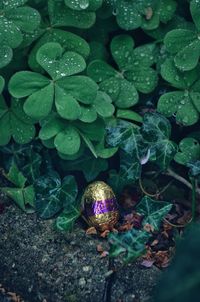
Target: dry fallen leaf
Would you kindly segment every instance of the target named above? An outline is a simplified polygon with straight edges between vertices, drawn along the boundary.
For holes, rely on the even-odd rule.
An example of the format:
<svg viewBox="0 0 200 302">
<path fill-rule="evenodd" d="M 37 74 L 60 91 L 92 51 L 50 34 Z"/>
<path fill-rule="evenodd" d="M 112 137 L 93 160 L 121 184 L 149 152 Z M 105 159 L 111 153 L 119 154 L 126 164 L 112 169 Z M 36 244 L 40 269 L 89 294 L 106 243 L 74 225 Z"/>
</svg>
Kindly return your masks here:
<svg viewBox="0 0 200 302">
<path fill-rule="evenodd" d="M 97 233 L 97 229 L 96 231 L 95 227 L 91 227 L 86 230 L 86 235 L 96 235 Z"/>
<path fill-rule="evenodd" d="M 106 231 L 103 231 L 100 235 L 102 238 L 106 238 L 110 232 L 109 230 L 104 230 Z"/>
</svg>

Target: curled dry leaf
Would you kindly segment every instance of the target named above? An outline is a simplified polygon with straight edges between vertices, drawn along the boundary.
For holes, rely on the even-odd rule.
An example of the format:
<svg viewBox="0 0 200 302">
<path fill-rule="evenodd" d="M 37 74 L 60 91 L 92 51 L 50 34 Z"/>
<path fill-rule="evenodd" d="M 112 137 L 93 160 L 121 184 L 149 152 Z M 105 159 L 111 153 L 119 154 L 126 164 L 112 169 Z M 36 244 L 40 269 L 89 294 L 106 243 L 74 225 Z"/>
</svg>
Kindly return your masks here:
<svg viewBox="0 0 200 302">
<path fill-rule="evenodd" d="M 93 227 L 91 227 L 86 230 L 86 235 L 96 235 L 97 234 L 97 230 Z"/>
</svg>

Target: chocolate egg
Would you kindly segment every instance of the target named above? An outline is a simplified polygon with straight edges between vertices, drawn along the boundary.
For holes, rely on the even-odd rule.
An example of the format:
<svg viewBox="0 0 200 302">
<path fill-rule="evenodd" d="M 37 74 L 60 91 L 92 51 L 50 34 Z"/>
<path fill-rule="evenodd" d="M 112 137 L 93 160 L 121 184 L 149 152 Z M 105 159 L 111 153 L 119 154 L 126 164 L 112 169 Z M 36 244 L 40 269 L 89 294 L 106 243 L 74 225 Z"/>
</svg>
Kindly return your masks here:
<svg viewBox="0 0 200 302">
<path fill-rule="evenodd" d="M 112 190 L 110 186 L 105 183 L 101 181 L 97 181 L 90 184 L 86 189 L 83 196 L 82 201 L 85 215 L 89 225 L 92 226 L 101 231 L 112 229 L 117 222 L 119 217 L 117 202 L 115 195 Z"/>
</svg>

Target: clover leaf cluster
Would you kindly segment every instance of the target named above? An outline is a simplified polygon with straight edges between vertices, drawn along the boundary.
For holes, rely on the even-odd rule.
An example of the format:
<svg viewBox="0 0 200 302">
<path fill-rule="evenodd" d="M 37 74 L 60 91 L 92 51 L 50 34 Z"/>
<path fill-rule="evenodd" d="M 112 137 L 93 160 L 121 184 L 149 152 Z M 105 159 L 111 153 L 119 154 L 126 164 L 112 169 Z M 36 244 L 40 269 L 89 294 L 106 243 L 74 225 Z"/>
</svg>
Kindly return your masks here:
<svg viewBox="0 0 200 302">
<path fill-rule="evenodd" d="M 25 0 L 0 0 L 0 146 L 9 146 L 15 143 L 21 145 L 40 143 L 64 171 L 82 170 L 87 181 L 95 179 L 101 171 L 105 172 L 111 167 L 109 174 L 111 183 L 125 184 L 140 179 L 142 165 L 149 161 L 156 164 L 159 169 L 166 170 L 173 161 L 185 166 L 199 160 L 200 72 L 200 0 Z M 108 159 L 114 155 L 118 166 L 113 166 L 113 162 Z"/>
</svg>

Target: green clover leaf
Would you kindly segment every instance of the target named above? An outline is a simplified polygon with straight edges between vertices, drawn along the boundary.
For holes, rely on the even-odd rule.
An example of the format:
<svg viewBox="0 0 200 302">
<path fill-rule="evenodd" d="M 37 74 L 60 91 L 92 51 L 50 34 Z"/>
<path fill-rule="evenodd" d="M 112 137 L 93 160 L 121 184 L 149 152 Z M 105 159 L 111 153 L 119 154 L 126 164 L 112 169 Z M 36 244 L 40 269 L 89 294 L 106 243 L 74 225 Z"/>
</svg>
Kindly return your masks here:
<svg viewBox="0 0 200 302">
<path fill-rule="evenodd" d="M 108 5 L 112 8 L 112 11 L 115 16 L 116 14 L 116 19 L 119 26 L 123 29 L 128 30 L 132 30 L 142 26 L 143 16 L 146 16 L 148 8 L 149 9 L 153 9 L 155 6 L 155 1 L 153 0 L 147 0 L 149 1 L 141 0 L 132 1 L 124 0 L 120 0 L 116 1 L 112 0 L 107 0 Z"/>
<path fill-rule="evenodd" d="M 0 97 L 0 130 L 1 128 L 0 135 L 0 146 L 8 144 L 12 136 L 15 141 L 16 142 L 20 144 L 25 144 L 29 142 L 34 138 L 35 134 L 35 130 L 34 123 L 31 119 L 31 118 L 26 115 L 23 110 L 23 103 L 20 101 L 16 99 L 12 99 L 11 106 L 9 109 L 3 97 L 1 95 Z"/>
<path fill-rule="evenodd" d="M 200 159 L 200 146 L 199 142 L 195 139 L 191 137 L 187 137 L 189 138 L 185 138 L 179 143 L 179 147 L 180 151 L 175 154 L 174 160 L 178 163 L 183 165 L 187 165 L 189 161 L 190 162 Z"/>
<path fill-rule="evenodd" d="M 3 77 L 0 75 L 0 94 L 1 94 L 3 90 L 5 85 L 5 81 Z"/>
<path fill-rule="evenodd" d="M 37 63 L 37 59 L 36 58 L 37 52 L 40 48 L 40 47 L 46 43 L 53 42 L 59 43 L 62 46 L 65 51 L 71 51 L 75 52 L 79 54 L 85 59 L 89 56 L 90 48 L 88 44 L 84 39 L 73 33 L 58 29 L 54 28 L 51 29 L 48 29 L 37 42 L 34 47 L 33 47 L 29 56 L 29 65 L 33 71 L 37 71 L 38 72 L 42 71 L 42 70 L 41 66 Z"/>
<path fill-rule="evenodd" d="M 117 107 L 122 108 L 128 108 L 134 105 L 138 102 L 138 94 L 137 90 L 143 93 L 149 93 L 155 89 L 157 82 L 157 74 L 155 70 L 150 67 L 155 63 L 156 52 L 156 48 L 154 44 L 149 44 L 133 49 L 134 43 L 133 39 L 127 35 L 121 35 L 114 38 L 111 43 L 111 52 L 115 61 L 118 66 L 119 70 L 116 70 L 106 63 L 100 60 L 96 60 L 90 63 L 87 70 L 88 75 L 96 81 L 99 85 L 101 90 L 105 91 L 112 99 Z"/>
<path fill-rule="evenodd" d="M 85 28 L 85 29 L 90 27 L 94 24 L 96 16 L 94 12 L 92 5 L 91 7 L 91 11 L 90 12 L 90 7 L 89 5 L 88 10 L 82 9 L 80 10 L 68 8 L 70 7 L 65 4 L 69 4 L 71 2 L 71 7 L 72 5 L 72 1 L 67 1 L 65 2 L 62 0 L 49 0 L 48 3 L 48 8 L 51 25 L 54 27 L 65 26 L 70 26 L 80 28 Z M 73 1 L 76 6 L 75 2 L 77 4 L 76 8 L 80 2 L 76 1 L 76 2 Z M 84 0 L 81 0 L 82 4 Z M 95 1 L 93 2 L 97 2 L 99 1 Z"/>
<path fill-rule="evenodd" d="M 156 3 L 155 7 L 151 10 L 151 8 L 147 9 L 146 12 L 146 18 L 143 18 L 142 26 L 141 27 L 146 30 L 153 30 L 159 27 L 160 22 L 164 23 L 165 24 L 170 20 L 172 19 L 176 10 L 177 5 L 176 1 L 172 0 L 157 0 Z"/>
<path fill-rule="evenodd" d="M 27 7 L 21 6 L 28 1 L 5 1 L 0 4 L 0 40 L 1 46 L 0 57 L 1 61 L 0 66 L 1 68 L 7 65 L 11 61 L 12 57 L 12 49 L 18 47 L 22 43 L 23 39 L 23 33 L 33 32 L 40 24 L 40 15 L 37 10 L 33 8 L 26 6 Z"/>
<path fill-rule="evenodd" d="M 37 56 L 38 63 L 45 69 L 52 79 L 35 72 L 27 71 L 22 71 L 13 75 L 9 83 L 9 90 L 12 95 L 18 98 L 22 98 L 27 97 L 24 106 L 26 114 L 37 120 L 44 118 L 50 114 L 54 103 L 59 115 L 63 118 L 71 120 L 75 120 L 79 118 L 88 122 L 88 118 L 84 118 L 87 104 L 88 105 L 92 105 L 97 97 L 97 84 L 87 76 L 71 76 L 84 70 L 86 65 L 83 57 L 76 53 L 71 51 L 64 52 L 64 50 L 59 43 L 45 43 L 38 51 Z M 109 97 L 104 94 L 102 100 L 97 100 L 92 108 L 95 110 L 95 114 L 94 118 L 89 118 L 90 123 L 97 118 L 97 114 L 108 117 L 114 113 L 114 108 Z M 101 109 L 99 109 L 99 102 L 107 106 L 106 113 L 102 113 Z M 79 104 L 84 104 L 86 107 L 82 106 Z M 90 110 L 91 106 L 88 107 Z"/>
<path fill-rule="evenodd" d="M 194 124 L 198 121 L 199 117 L 200 107 L 200 84 L 198 80 L 199 66 L 194 69 L 190 71 L 184 72 L 179 71 L 175 66 L 172 58 L 168 58 L 161 67 L 161 74 L 163 78 L 167 81 L 174 87 L 180 89 L 174 91 L 163 94 L 159 99 L 157 107 L 159 112 L 163 114 L 167 117 L 175 115 L 176 117 L 176 121 L 186 126 L 189 126 Z"/>
<path fill-rule="evenodd" d="M 170 53 L 175 54 L 174 60 L 176 67 L 183 71 L 187 71 L 192 69 L 196 67 L 198 63 L 200 55 L 200 41 L 199 37 L 200 25 L 200 0 L 192 0 L 190 3 L 190 11 L 194 22 L 196 27 L 194 30 L 184 29 L 175 29 L 167 33 L 167 34 L 164 40 L 165 45 L 167 49 Z"/>
<path fill-rule="evenodd" d="M 74 156 L 78 155 L 78 158 L 82 154 L 81 145 L 84 144 L 89 148 L 94 156 L 97 157 L 95 149 L 94 143 L 99 142 L 104 138 L 105 132 L 105 125 L 102 119 L 98 119 L 94 122 L 88 124 L 81 122 L 77 121 L 68 123 L 70 122 L 60 118 L 57 114 L 52 114 L 41 122 L 41 128 L 39 134 L 39 138 L 45 143 L 50 141 L 55 149 L 56 148 L 59 154 L 62 158 L 66 159 L 70 156 Z"/>
<path fill-rule="evenodd" d="M 71 0 L 64 0 L 65 3 L 67 7 L 71 8 L 71 9 L 79 11 L 84 10 L 91 11 L 95 11 L 99 8 L 101 7 L 103 0 L 79 0 L 75 1 Z"/>
</svg>

